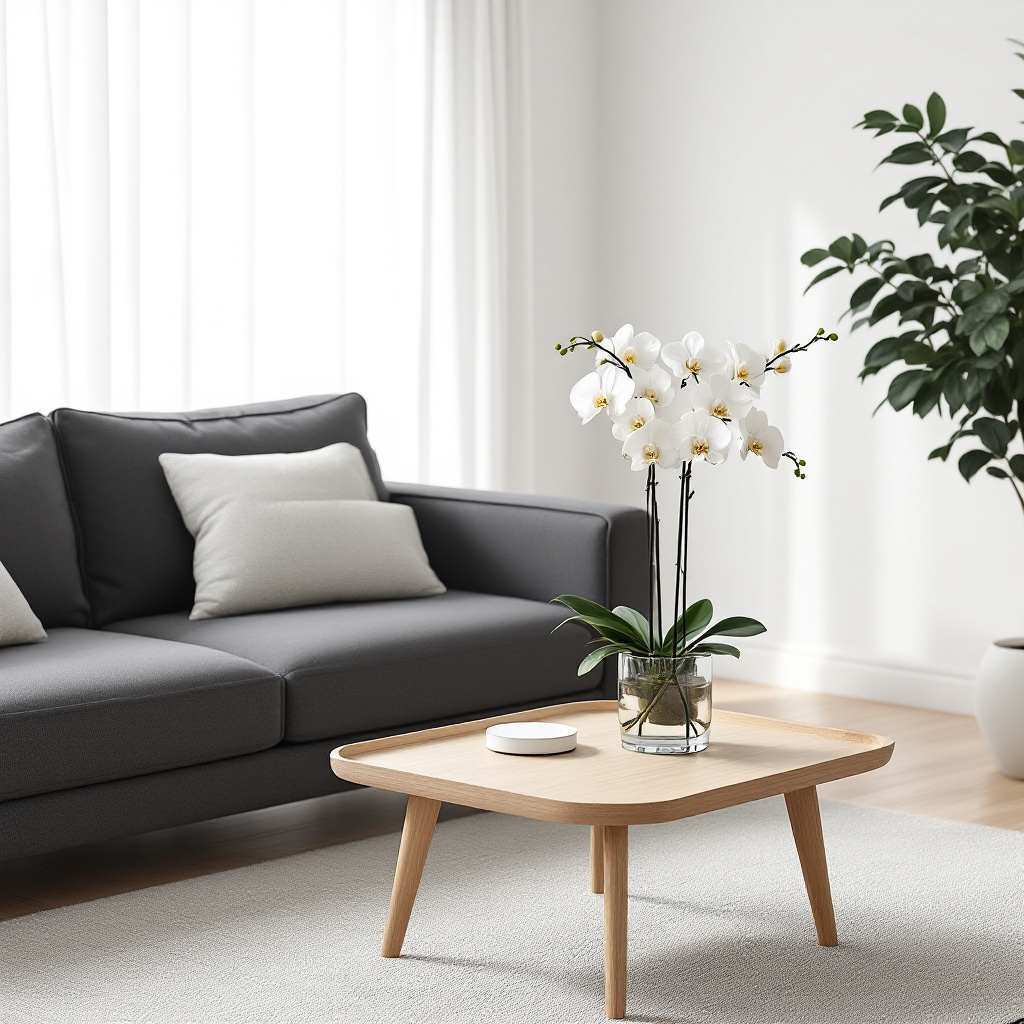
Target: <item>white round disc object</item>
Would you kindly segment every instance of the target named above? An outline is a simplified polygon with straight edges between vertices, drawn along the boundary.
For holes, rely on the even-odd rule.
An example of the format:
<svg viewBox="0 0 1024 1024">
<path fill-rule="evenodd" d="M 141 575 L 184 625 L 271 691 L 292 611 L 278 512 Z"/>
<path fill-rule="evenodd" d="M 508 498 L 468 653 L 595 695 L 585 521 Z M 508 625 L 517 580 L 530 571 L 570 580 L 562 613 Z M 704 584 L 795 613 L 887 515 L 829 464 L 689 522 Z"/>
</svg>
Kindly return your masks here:
<svg viewBox="0 0 1024 1024">
<path fill-rule="evenodd" d="M 489 749 L 502 753 L 524 755 L 547 755 L 569 752 L 577 747 L 577 730 L 572 727 L 550 722 L 527 721 L 505 723 L 489 727 L 486 731 L 486 744 Z"/>
</svg>

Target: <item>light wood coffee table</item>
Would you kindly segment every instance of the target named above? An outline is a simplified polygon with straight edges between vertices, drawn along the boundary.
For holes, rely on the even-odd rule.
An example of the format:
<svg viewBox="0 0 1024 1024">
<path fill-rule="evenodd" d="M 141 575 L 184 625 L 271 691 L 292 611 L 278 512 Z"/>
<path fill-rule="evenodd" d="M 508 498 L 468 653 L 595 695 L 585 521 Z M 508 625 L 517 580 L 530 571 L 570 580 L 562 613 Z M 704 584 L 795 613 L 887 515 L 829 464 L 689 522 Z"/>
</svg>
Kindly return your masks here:
<svg viewBox="0 0 1024 1024">
<path fill-rule="evenodd" d="M 837 936 L 815 786 L 877 768 L 889 761 L 894 741 L 884 737 L 799 724 L 716 710 L 711 743 L 703 753 L 676 756 L 644 755 L 621 748 L 615 701 L 592 701 L 558 706 L 345 745 L 330 754 L 334 773 L 346 780 L 410 796 L 382 948 L 383 957 L 399 957 L 441 801 L 541 820 L 591 826 L 590 867 L 592 892 L 604 894 L 605 962 L 605 1008 L 608 1018 L 623 1018 L 626 1005 L 627 890 L 627 826 L 670 821 L 784 793 L 819 945 L 836 946 Z M 543 757 L 514 757 L 486 749 L 483 732 L 490 724 L 546 719 L 578 728 L 578 748 L 572 753 Z"/>
</svg>

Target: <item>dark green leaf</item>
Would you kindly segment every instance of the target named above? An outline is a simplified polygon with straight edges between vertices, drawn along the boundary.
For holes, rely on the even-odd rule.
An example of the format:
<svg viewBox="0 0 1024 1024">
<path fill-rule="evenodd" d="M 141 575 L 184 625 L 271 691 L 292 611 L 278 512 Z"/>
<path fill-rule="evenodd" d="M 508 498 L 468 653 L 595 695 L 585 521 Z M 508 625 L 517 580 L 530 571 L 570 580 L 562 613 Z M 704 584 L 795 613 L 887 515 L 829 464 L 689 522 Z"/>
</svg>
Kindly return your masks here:
<svg viewBox="0 0 1024 1024">
<path fill-rule="evenodd" d="M 987 163 L 985 157 L 974 151 L 967 150 L 959 153 L 953 158 L 953 166 L 958 170 L 968 173 L 973 173 L 977 171 Z"/>
<path fill-rule="evenodd" d="M 961 371 L 955 368 L 945 374 L 943 380 L 943 394 L 949 407 L 951 416 L 964 405 L 965 393 Z"/>
<path fill-rule="evenodd" d="M 614 613 L 609 609 L 597 603 L 575 595 L 561 595 L 552 599 L 551 603 L 559 603 L 580 614 L 592 616 L 604 616 L 611 617 Z"/>
<path fill-rule="evenodd" d="M 1009 296 L 1002 290 L 990 290 L 981 293 L 969 302 L 957 323 L 956 328 L 958 334 L 969 335 L 992 318 L 1006 309 L 1009 302 Z"/>
<path fill-rule="evenodd" d="M 940 147 L 947 152 L 956 153 L 966 144 L 969 134 L 969 129 L 953 129 L 937 137 L 935 140 Z"/>
<path fill-rule="evenodd" d="M 834 241 L 829 247 L 828 251 L 830 255 L 845 262 L 850 262 L 853 245 L 852 239 L 844 236 L 842 236 Z"/>
<path fill-rule="evenodd" d="M 870 317 L 870 323 L 873 325 L 895 312 L 901 310 L 906 304 L 905 300 L 901 299 L 899 295 L 894 293 L 883 296 L 875 305 Z"/>
<path fill-rule="evenodd" d="M 934 162 L 931 153 L 923 143 L 917 143 L 900 148 L 881 161 L 880 164 L 889 163 L 899 165 L 911 165 L 926 162 Z"/>
<path fill-rule="evenodd" d="M 984 142 L 1002 147 L 1005 147 L 1005 144 L 1001 138 L 996 134 L 990 131 L 986 131 L 974 137 L 973 141 L 977 141 Z"/>
<path fill-rule="evenodd" d="M 924 118 L 919 108 L 909 103 L 903 106 L 903 120 L 917 130 L 923 129 L 924 124 Z"/>
<path fill-rule="evenodd" d="M 758 621 L 749 617 L 733 616 L 719 621 L 704 632 L 700 639 L 703 640 L 708 637 L 719 636 L 751 636 L 766 632 L 766 627 Z"/>
<path fill-rule="evenodd" d="M 973 450 L 965 453 L 961 457 L 958 464 L 959 471 L 966 481 L 970 481 L 973 476 L 992 459 L 992 453 L 979 450 Z"/>
<path fill-rule="evenodd" d="M 1024 454 L 1018 454 L 1013 456 L 1009 460 L 1009 464 L 1015 476 L 1024 482 Z"/>
<path fill-rule="evenodd" d="M 949 213 L 945 223 L 945 227 L 952 231 L 956 229 L 963 223 L 969 220 L 972 214 L 972 206 L 967 204 L 963 204 L 952 208 Z M 969 261 L 974 264 L 976 270 L 977 261 Z"/>
<path fill-rule="evenodd" d="M 970 347 L 976 354 L 981 355 L 985 349 L 997 350 L 1001 348 L 1008 335 L 1010 326 L 1008 318 L 1003 315 L 998 315 L 971 333 Z"/>
<path fill-rule="evenodd" d="M 642 637 L 649 637 L 649 622 L 646 616 L 637 610 L 627 606 L 618 606 L 613 609 L 613 613 L 625 622 L 631 625 L 638 633 Z"/>
<path fill-rule="evenodd" d="M 894 378 L 890 385 L 886 399 L 892 408 L 898 411 L 911 403 L 929 376 L 926 371 L 903 371 Z"/>
<path fill-rule="evenodd" d="M 988 466 L 986 472 L 990 475 L 999 479 L 1009 479 L 1009 474 L 1004 470 L 998 467 Z"/>
<path fill-rule="evenodd" d="M 982 285 L 978 282 L 973 280 L 962 280 L 952 289 L 952 298 L 959 305 L 964 306 L 979 295 L 984 290 Z"/>
<path fill-rule="evenodd" d="M 855 233 L 851 235 L 851 247 L 850 258 L 855 261 L 865 254 L 867 250 L 867 242 L 859 235 Z"/>
<path fill-rule="evenodd" d="M 930 345 L 917 341 L 911 341 L 900 346 L 899 357 L 908 365 L 929 365 L 936 355 L 936 351 Z"/>
<path fill-rule="evenodd" d="M 984 403 L 985 409 L 994 415 L 1004 417 L 1008 416 L 1012 410 L 1013 400 L 1005 382 L 999 375 L 992 375 L 984 388 Z"/>
<path fill-rule="evenodd" d="M 676 623 L 675 631 L 677 646 L 681 648 L 692 641 L 709 623 L 713 614 L 713 607 L 712 602 L 706 599 L 701 599 L 690 606 L 679 618 Z M 666 631 L 663 641 L 663 646 L 667 645 L 666 649 L 671 648 L 673 630 L 670 626 Z"/>
<path fill-rule="evenodd" d="M 1009 443 L 1016 431 L 1005 422 L 998 419 L 985 417 L 976 419 L 972 425 L 975 434 L 990 452 L 1001 458 L 1005 456 Z"/>
<path fill-rule="evenodd" d="M 683 616 L 686 633 L 694 633 L 704 629 L 710 621 L 713 615 L 713 603 L 707 599 L 702 599 L 690 605 Z"/>
<path fill-rule="evenodd" d="M 900 352 L 901 344 L 899 338 L 886 338 L 873 345 L 869 350 L 865 358 L 865 367 L 875 370 L 882 368 L 900 358 Z"/>
<path fill-rule="evenodd" d="M 850 300 L 851 309 L 856 312 L 866 307 L 885 283 L 881 278 L 871 278 L 860 285 L 853 293 Z"/>
<path fill-rule="evenodd" d="M 913 414 L 923 418 L 935 408 L 941 396 L 942 391 L 940 382 L 936 380 L 927 380 L 915 396 L 912 409 Z"/>
<path fill-rule="evenodd" d="M 1016 178 L 1012 171 L 1003 164 L 993 161 L 989 161 L 977 170 L 985 174 L 998 184 L 1008 187 L 1014 184 Z"/>
<path fill-rule="evenodd" d="M 841 271 L 847 268 L 844 266 L 834 266 L 819 273 L 808 285 L 804 290 L 804 295 L 808 291 L 815 285 Z"/>
<path fill-rule="evenodd" d="M 630 648 L 620 644 L 612 644 L 601 647 L 589 652 L 578 667 L 578 676 L 582 676 L 591 671 L 609 656 L 619 653 L 631 653 Z"/>
<path fill-rule="evenodd" d="M 696 646 L 685 653 L 696 655 L 718 655 L 729 656 L 738 658 L 742 655 L 736 647 L 724 644 L 712 643 L 706 643 Z"/>
<path fill-rule="evenodd" d="M 937 197 L 933 196 L 928 196 L 921 204 L 918 208 L 917 218 L 919 225 L 923 225 L 927 221 L 928 221 L 935 203 L 937 202 Z"/>
<path fill-rule="evenodd" d="M 649 643 L 647 638 L 641 638 L 635 635 L 632 629 L 628 629 L 622 624 L 595 617 L 578 615 L 568 618 L 555 627 L 556 630 L 569 623 L 578 623 L 589 626 L 601 637 L 610 642 L 627 644 L 631 649 L 648 649 Z"/>
<path fill-rule="evenodd" d="M 889 123 L 894 123 L 898 121 L 896 115 L 881 109 L 877 109 L 866 113 L 861 124 L 871 127 L 882 124 Z"/>
<path fill-rule="evenodd" d="M 801 263 L 806 266 L 813 266 L 830 256 L 827 250 L 819 248 L 813 248 L 804 253 L 801 257 Z"/>
<path fill-rule="evenodd" d="M 933 92 L 928 99 L 926 107 L 929 124 L 929 134 L 934 137 L 941 132 L 945 122 L 946 114 L 946 109 L 945 104 L 941 97 L 938 93 Z"/>
</svg>

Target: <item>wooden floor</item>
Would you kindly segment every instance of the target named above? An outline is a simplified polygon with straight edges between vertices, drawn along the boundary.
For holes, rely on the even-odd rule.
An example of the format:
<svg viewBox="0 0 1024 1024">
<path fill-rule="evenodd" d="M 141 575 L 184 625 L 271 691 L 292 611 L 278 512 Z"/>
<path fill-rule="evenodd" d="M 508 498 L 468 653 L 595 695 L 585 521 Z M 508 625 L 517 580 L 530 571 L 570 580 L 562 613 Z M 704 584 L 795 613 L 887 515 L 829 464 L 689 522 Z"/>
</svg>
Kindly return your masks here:
<svg viewBox="0 0 1024 1024">
<path fill-rule="evenodd" d="M 60 852 L 0 863 L 0 920 L 268 860 L 402 829 L 406 798 L 395 794 L 361 790 Z M 948 714 L 756 685 L 715 681 L 715 704 L 733 710 L 888 735 L 897 739 L 892 762 L 878 771 L 823 786 L 821 796 L 906 812 L 1024 831 L 1024 781 L 1009 780 L 998 773 L 972 718 Z M 475 812 L 444 804 L 440 820 Z"/>
</svg>

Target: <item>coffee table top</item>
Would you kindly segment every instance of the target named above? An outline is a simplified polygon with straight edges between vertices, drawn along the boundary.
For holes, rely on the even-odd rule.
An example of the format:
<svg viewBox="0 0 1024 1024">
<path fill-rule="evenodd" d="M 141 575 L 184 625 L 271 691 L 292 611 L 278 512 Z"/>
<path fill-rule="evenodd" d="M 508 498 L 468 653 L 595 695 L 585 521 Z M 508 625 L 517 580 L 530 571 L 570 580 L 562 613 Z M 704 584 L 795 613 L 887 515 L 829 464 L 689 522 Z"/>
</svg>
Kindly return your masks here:
<svg viewBox="0 0 1024 1024">
<path fill-rule="evenodd" d="M 894 742 L 885 737 L 776 720 L 715 709 L 710 746 L 700 753 L 684 755 L 647 755 L 621 748 L 615 700 L 572 703 L 345 745 L 330 753 L 333 772 L 345 780 L 391 791 L 542 820 L 578 824 L 633 825 L 668 821 L 820 784 L 882 767 L 890 759 Z M 550 720 L 578 728 L 578 746 L 574 752 L 548 756 L 514 756 L 488 750 L 484 737 L 485 728 L 500 722 Z"/>
</svg>

